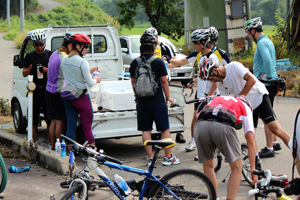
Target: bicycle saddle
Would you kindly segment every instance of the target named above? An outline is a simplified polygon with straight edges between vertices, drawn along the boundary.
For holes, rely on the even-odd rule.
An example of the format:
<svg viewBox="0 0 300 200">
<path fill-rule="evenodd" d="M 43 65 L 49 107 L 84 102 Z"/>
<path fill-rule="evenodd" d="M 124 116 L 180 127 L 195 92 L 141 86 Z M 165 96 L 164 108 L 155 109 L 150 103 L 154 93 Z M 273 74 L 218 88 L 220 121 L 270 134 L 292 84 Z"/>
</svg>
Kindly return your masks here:
<svg viewBox="0 0 300 200">
<path fill-rule="evenodd" d="M 163 148 L 171 148 L 177 143 L 170 138 L 164 138 L 166 139 L 156 140 L 148 140 L 144 142 L 145 147 L 147 145 L 155 145 L 159 146 Z"/>
</svg>

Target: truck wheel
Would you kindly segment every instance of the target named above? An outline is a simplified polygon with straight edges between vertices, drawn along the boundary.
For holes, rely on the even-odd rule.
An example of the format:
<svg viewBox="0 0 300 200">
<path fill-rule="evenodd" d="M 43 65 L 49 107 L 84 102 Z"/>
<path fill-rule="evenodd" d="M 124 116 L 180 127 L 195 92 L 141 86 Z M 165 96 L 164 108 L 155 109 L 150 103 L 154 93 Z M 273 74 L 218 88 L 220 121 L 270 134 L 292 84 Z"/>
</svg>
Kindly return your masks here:
<svg viewBox="0 0 300 200">
<path fill-rule="evenodd" d="M 19 103 L 16 101 L 13 105 L 13 112 L 12 110 L 13 117 L 14 127 L 16 132 L 19 133 L 24 133 L 26 131 L 26 127 L 27 127 L 23 120 L 23 117 L 21 109 Z"/>
</svg>

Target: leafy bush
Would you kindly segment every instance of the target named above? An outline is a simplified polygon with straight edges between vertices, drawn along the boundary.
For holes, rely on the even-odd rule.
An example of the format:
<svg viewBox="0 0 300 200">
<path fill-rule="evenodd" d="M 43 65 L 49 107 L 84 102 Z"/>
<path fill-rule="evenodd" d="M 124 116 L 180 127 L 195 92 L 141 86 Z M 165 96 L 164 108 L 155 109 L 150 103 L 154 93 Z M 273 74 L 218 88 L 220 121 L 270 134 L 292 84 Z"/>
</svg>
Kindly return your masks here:
<svg viewBox="0 0 300 200">
<path fill-rule="evenodd" d="M 115 26 L 117 29 L 121 29 L 118 23 L 105 13 L 94 3 L 89 0 L 72 0 L 71 3 L 67 1 L 62 1 L 68 6 L 59 6 L 49 11 L 40 13 L 36 16 L 32 13 L 27 14 L 25 21 L 25 25 L 26 31 L 46 27 L 50 24 L 52 26 L 80 25 L 92 25 L 107 24 L 108 21 L 111 26 Z M 10 19 L 10 25 L 8 26 L 6 25 L 6 21 L 0 20 L 0 31 L 7 32 L 4 38 L 10 40 L 15 40 L 17 46 L 20 47 L 20 42 L 25 35 L 24 33 L 20 33 L 20 20 L 18 16 L 12 16 Z"/>
</svg>

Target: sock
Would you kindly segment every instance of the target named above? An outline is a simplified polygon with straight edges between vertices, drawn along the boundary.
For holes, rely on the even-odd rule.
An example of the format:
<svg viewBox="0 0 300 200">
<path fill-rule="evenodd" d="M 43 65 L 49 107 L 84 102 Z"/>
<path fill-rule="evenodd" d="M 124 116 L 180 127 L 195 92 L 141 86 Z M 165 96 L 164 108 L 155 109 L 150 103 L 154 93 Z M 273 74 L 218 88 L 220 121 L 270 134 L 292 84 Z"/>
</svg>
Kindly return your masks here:
<svg viewBox="0 0 300 200">
<path fill-rule="evenodd" d="M 278 141 L 273 141 L 273 145 L 275 145 L 279 143 Z"/>
<path fill-rule="evenodd" d="M 216 200 L 219 200 L 219 197 L 217 197 Z"/>
<path fill-rule="evenodd" d="M 191 138 L 191 141 L 194 141 L 194 138 Z"/>
<path fill-rule="evenodd" d="M 270 148 L 266 146 L 266 147 L 269 151 L 273 151 L 273 148 Z"/>
</svg>

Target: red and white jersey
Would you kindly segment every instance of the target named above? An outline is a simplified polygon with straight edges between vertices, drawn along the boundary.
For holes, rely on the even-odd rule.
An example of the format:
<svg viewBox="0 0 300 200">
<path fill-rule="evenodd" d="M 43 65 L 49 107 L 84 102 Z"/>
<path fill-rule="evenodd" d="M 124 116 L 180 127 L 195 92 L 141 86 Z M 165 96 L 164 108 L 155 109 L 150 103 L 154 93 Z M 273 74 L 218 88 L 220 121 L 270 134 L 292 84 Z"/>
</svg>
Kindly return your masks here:
<svg viewBox="0 0 300 200">
<path fill-rule="evenodd" d="M 214 120 L 226 123 L 231 125 L 234 127 L 238 124 L 242 122 L 244 126 L 244 128 L 245 134 L 250 131 L 254 133 L 253 117 L 251 109 L 244 103 L 238 99 L 231 96 L 219 96 L 214 98 L 213 98 L 211 102 L 210 102 L 204 107 L 199 116 L 200 121 L 201 120 Z"/>
</svg>

